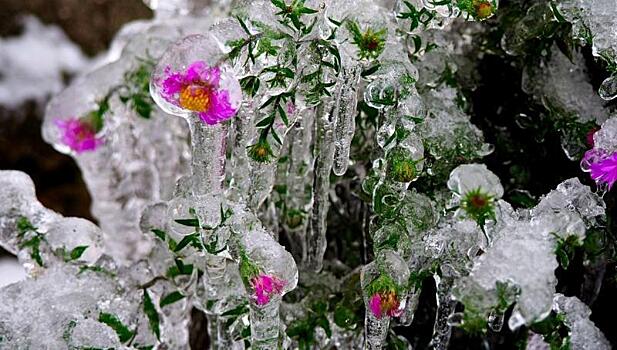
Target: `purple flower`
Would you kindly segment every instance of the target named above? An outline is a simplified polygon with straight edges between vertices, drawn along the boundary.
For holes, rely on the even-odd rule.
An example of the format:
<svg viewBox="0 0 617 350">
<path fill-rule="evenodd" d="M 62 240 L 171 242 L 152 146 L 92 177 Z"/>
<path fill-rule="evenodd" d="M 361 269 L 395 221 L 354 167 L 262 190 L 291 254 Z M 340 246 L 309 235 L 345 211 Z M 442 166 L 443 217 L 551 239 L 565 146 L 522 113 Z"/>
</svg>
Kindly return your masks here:
<svg viewBox="0 0 617 350">
<path fill-rule="evenodd" d="M 278 278 L 274 276 L 263 274 L 261 274 L 250 279 L 250 285 L 255 291 L 254 297 L 258 305 L 264 305 L 268 303 L 273 295 L 277 294 L 281 294 L 286 283 Z"/>
<path fill-rule="evenodd" d="M 231 105 L 229 91 L 222 89 L 220 85 L 221 77 L 221 73 L 219 67 L 210 67 L 203 61 L 195 61 L 187 68 L 185 72 L 172 72 L 169 66 L 165 69 L 166 78 L 162 81 L 162 97 L 170 103 L 190 111 L 197 112 L 201 120 L 209 125 L 213 125 L 229 119 L 235 115 L 236 111 Z"/>
<path fill-rule="evenodd" d="M 78 154 L 83 152 L 95 150 L 99 145 L 103 144 L 103 140 L 96 137 L 96 133 L 92 125 L 77 118 L 69 118 L 67 119 L 59 119 L 55 120 L 55 124 L 62 131 L 61 141 L 72 150 Z"/>
<path fill-rule="evenodd" d="M 592 179 L 596 181 L 596 183 L 604 183 L 608 184 L 608 189 L 610 190 L 615 182 L 617 182 L 617 152 L 602 157 L 596 161 L 591 163 L 589 167 Z"/>
</svg>

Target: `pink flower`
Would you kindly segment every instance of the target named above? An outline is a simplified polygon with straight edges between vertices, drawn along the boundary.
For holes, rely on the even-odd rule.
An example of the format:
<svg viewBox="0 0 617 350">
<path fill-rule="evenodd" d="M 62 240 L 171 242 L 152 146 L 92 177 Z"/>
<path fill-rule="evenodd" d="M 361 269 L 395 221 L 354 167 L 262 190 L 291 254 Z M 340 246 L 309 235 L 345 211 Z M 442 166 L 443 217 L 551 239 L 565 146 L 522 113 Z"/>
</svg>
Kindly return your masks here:
<svg viewBox="0 0 617 350">
<path fill-rule="evenodd" d="M 385 315 L 392 317 L 398 317 L 402 314 L 402 310 L 400 308 L 400 303 L 395 292 L 391 291 L 385 291 L 387 292 L 376 293 L 371 296 L 369 300 L 369 308 L 375 317 L 379 319 Z"/>
<path fill-rule="evenodd" d="M 167 101 L 172 104 L 191 111 L 197 112 L 201 120 L 209 125 L 213 125 L 229 119 L 235 115 L 236 111 L 231 105 L 229 91 L 220 88 L 221 73 L 219 67 L 208 67 L 204 61 L 196 61 L 187 68 L 185 72 L 172 72 L 169 66 L 165 69 L 166 78 L 162 81 L 162 97 Z"/>
<path fill-rule="evenodd" d="M 258 305 L 264 305 L 268 303 L 273 295 L 277 294 L 281 294 L 286 283 L 278 278 L 274 276 L 262 274 L 251 278 L 250 283 L 251 287 L 255 290 L 255 299 Z"/>
<path fill-rule="evenodd" d="M 369 305 L 370 311 L 378 318 L 382 318 L 383 314 L 381 307 L 381 298 L 380 294 L 376 293 L 369 299 Z"/>
<path fill-rule="evenodd" d="M 608 184 L 609 191 L 615 182 L 617 182 L 617 152 L 607 155 L 599 160 L 591 163 L 589 167 L 591 174 L 592 179 L 596 181 L 596 183 L 604 183 Z"/>
<path fill-rule="evenodd" d="M 94 151 L 99 145 L 103 144 L 103 140 L 96 137 L 96 133 L 92 125 L 77 118 L 69 118 L 67 119 L 59 119 L 55 120 L 55 124 L 62 131 L 61 141 L 72 150 L 79 154 L 86 151 Z"/>
</svg>

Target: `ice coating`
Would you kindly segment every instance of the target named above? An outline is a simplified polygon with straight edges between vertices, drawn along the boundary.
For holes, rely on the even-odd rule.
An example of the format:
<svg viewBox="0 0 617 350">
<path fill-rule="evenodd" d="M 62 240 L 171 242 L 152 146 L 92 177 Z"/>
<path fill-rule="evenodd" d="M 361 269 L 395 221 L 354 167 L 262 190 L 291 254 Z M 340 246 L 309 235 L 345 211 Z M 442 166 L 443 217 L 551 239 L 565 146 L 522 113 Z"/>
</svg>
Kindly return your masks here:
<svg viewBox="0 0 617 350">
<path fill-rule="evenodd" d="M 594 324 L 590 319 L 591 311 L 588 306 L 575 297 L 567 297 L 562 294 L 556 293 L 554 299 L 554 308 L 556 312 L 565 314 L 565 322 L 570 330 L 570 346 L 574 349 L 595 349 L 602 350 L 611 348 L 610 344 L 604 335 Z"/>
<path fill-rule="evenodd" d="M 48 143 L 77 159 L 93 197 L 93 211 L 102 229 L 82 219 L 61 217 L 37 204 L 31 181 L 21 173 L 1 178 L 0 244 L 19 257 L 35 278 L 11 287 L 43 292 L 53 277 L 63 280 L 55 300 L 41 299 L 40 305 L 64 306 L 79 317 L 76 323 L 47 324 L 54 347 L 74 346 L 187 348 L 191 308 L 204 312 L 213 349 L 285 349 L 309 347 L 363 348 L 412 347 L 392 326 L 411 325 L 424 284 L 435 282 L 436 312 L 431 347 L 447 350 L 453 326 L 469 326 L 465 315 L 478 316 L 481 324 L 498 333 L 507 320 L 512 328 L 542 320 L 551 311 L 558 261 L 555 251 L 562 240 L 584 241 L 590 229 L 603 230 L 606 207 L 600 198 L 575 178 L 562 182 L 533 208 L 516 210 L 501 197 L 513 184 L 489 171 L 480 158 L 493 151 L 468 113 L 473 113 L 457 78 L 479 68 L 480 57 L 466 51 L 485 35 L 483 24 L 467 25 L 464 20 L 483 20 L 493 15 L 498 2 L 478 0 L 436 5 L 428 1 L 235 1 L 229 14 L 230 1 L 146 1 L 156 12 L 156 19 L 129 24 L 117 37 L 107 64 L 78 79 L 50 104 L 43 131 Z M 574 64 L 556 50 L 540 72 L 528 71 L 526 83 L 541 83 L 532 91 L 576 114 L 577 121 L 604 121 L 609 111 L 593 93 L 581 54 L 574 52 Z M 132 344 L 95 316 L 81 320 L 80 309 L 64 296 L 95 288 L 104 283 L 93 311 L 109 310 L 136 335 Z M 9 296 L 11 347 L 17 339 L 41 347 L 26 334 L 24 311 L 13 305 L 23 301 L 19 295 Z M 594 137 L 597 149 L 615 152 L 611 118 Z M 525 15 L 524 25 L 553 18 L 549 6 L 536 6 Z M 84 123 L 68 138 L 54 119 L 65 123 L 74 119 Z M 38 253 L 18 240 L 22 230 L 27 240 L 45 237 Z M 515 304 L 513 316 L 505 321 L 504 304 Z M 70 147 L 93 138 L 97 147 Z M 462 303 L 464 314 L 455 312 Z"/>
</svg>

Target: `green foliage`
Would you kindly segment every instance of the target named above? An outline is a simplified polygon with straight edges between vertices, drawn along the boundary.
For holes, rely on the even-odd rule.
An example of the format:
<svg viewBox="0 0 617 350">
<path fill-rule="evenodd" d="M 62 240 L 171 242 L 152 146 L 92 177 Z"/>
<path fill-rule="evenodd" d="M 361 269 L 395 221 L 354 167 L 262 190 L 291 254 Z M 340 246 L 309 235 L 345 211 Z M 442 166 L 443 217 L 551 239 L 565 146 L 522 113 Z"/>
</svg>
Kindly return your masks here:
<svg viewBox="0 0 617 350">
<path fill-rule="evenodd" d="M 149 92 L 150 76 L 155 64 L 154 60 L 148 59 L 139 59 L 140 64 L 136 69 L 126 72 L 124 76 L 124 83 L 121 88 L 120 100 L 135 111 L 139 116 L 145 119 L 150 119 L 155 104 L 151 97 Z"/>
<path fill-rule="evenodd" d="M 555 249 L 555 251 L 559 264 L 566 270 L 567 270 L 574 255 L 577 248 L 582 247 L 582 243 L 577 236 L 573 235 L 569 235 L 565 238 L 561 237 L 555 233 L 551 233 L 555 238 L 557 242 Z"/>
<path fill-rule="evenodd" d="M 158 305 L 162 308 L 165 306 L 170 305 L 176 302 L 185 298 L 186 296 L 182 294 L 182 293 L 178 291 L 174 291 L 174 292 L 168 294 L 162 298 L 161 299 Z"/>
<path fill-rule="evenodd" d="M 126 343 L 132 339 L 135 335 L 135 332 L 130 330 L 127 326 L 123 324 L 119 318 L 115 315 L 110 313 L 101 312 L 99 315 L 98 320 L 100 322 L 107 325 L 115 331 L 121 343 Z"/>
<path fill-rule="evenodd" d="M 544 341 L 548 343 L 551 350 L 570 350 L 569 330 L 565 322 L 565 315 L 553 312 L 543 320 L 535 323 L 530 326 L 530 329 L 534 332 L 543 336 Z"/>
<path fill-rule="evenodd" d="M 160 339 L 160 330 L 159 323 L 160 323 L 158 311 L 157 311 L 147 290 L 148 289 L 143 289 L 143 310 L 148 319 L 150 328 L 152 332 L 156 335 L 157 339 Z"/>
<path fill-rule="evenodd" d="M 315 330 L 318 326 L 323 329 L 328 337 L 332 337 L 332 332 L 329 321 L 327 317 L 328 309 L 328 303 L 321 300 L 317 300 L 312 303 L 308 309 L 308 314 L 306 318 L 293 321 L 287 329 L 286 331 L 288 336 L 298 341 L 299 347 L 302 350 L 308 350 L 313 348 L 315 340 Z"/>
</svg>

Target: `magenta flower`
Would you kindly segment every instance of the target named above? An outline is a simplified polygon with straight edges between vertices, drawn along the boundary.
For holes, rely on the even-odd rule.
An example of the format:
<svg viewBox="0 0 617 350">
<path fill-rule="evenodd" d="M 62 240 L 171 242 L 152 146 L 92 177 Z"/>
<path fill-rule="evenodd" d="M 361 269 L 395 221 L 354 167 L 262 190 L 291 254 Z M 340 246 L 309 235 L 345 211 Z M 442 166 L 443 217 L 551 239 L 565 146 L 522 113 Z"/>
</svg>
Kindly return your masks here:
<svg viewBox="0 0 617 350">
<path fill-rule="evenodd" d="M 96 133 L 92 125 L 77 118 L 69 118 L 67 119 L 59 119 L 55 120 L 55 124 L 62 131 L 61 141 L 72 150 L 78 154 L 83 152 L 95 150 L 99 145 L 103 144 L 103 140 L 96 137 Z"/>
<path fill-rule="evenodd" d="M 258 305 L 264 305 L 268 303 L 273 295 L 277 295 L 281 294 L 286 283 L 278 278 L 270 275 L 261 274 L 251 278 L 250 283 L 251 287 L 256 291 L 254 297 Z"/>
<path fill-rule="evenodd" d="M 201 120 L 209 125 L 213 125 L 229 119 L 235 115 L 236 111 L 231 104 L 229 91 L 222 89 L 220 85 L 221 77 L 221 73 L 219 67 L 208 67 L 204 61 L 196 61 L 187 68 L 185 72 L 172 72 L 169 66 L 165 69 L 165 77 L 162 83 L 162 97 L 170 103 L 190 111 L 197 112 Z"/>
<path fill-rule="evenodd" d="M 589 168 L 591 175 L 592 179 L 596 181 L 596 183 L 604 183 L 608 184 L 608 189 L 610 190 L 615 182 L 617 182 L 617 151 L 609 155 L 606 155 L 595 161 L 590 163 Z"/>
<path fill-rule="evenodd" d="M 371 296 L 369 300 L 369 308 L 375 317 L 379 319 L 385 315 L 392 317 L 398 317 L 402 314 L 402 310 L 400 308 L 400 303 L 395 292 L 391 291 L 380 293 L 376 293 Z"/>
</svg>

